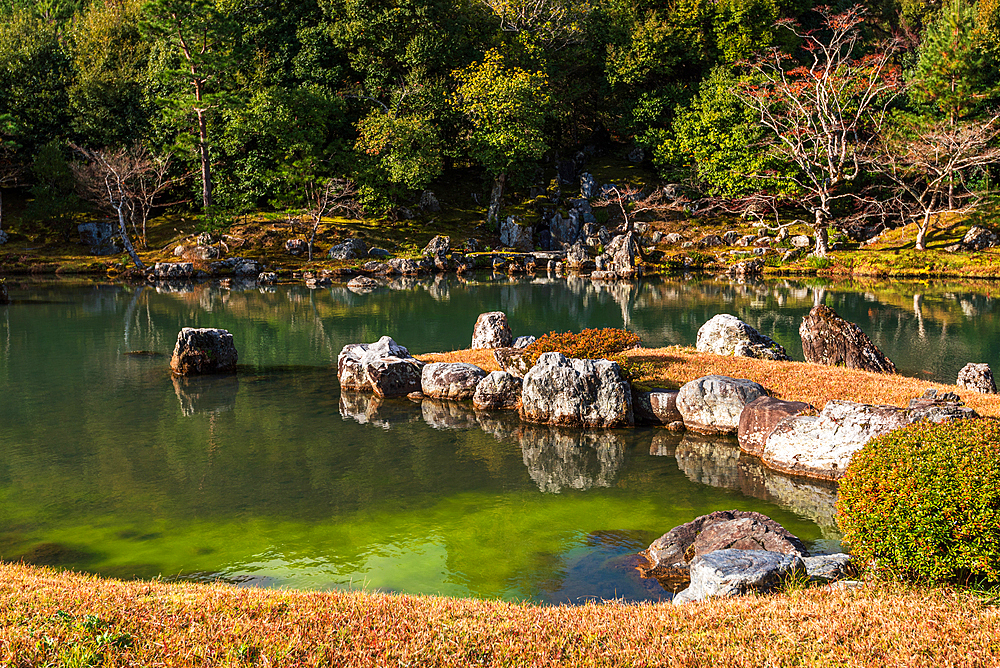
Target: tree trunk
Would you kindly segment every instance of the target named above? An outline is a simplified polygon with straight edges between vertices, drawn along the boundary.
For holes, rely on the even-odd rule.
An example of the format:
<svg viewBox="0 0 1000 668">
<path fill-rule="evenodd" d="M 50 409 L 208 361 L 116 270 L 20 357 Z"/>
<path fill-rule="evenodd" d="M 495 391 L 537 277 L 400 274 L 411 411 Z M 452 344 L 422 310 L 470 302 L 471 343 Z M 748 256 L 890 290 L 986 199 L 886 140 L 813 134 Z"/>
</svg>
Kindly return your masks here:
<svg viewBox="0 0 1000 668">
<path fill-rule="evenodd" d="M 121 238 L 126 251 L 138 269 L 145 270 L 145 265 L 137 254 L 130 240 L 127 228 L 124 211 L 124 202 L 115 207 L 118 214 L 120 231 Z"/>
<path fill-rule="evenodd" d="M 212 187 L 210 161 L 209 149 L 207 137 L 207 122 L 203 110 L 198 110 L 199 144 L 199 149 L 203 186 L 203 208 L 209 208 L 212 204 Z"/>
<path fill-rule="evenodd" d="M 487 221 L 492 224 L 498 225 L 498 218 L 505 184 L 506 174 L 501 172 L 495 179 L 491 195 L 487 218 Z"/>
<path fill-rule="evenodd" d="M 312 263 L 313 257 L 313 250 L 314 240 L 318 230 L 320 220 L 316 220 L 313 225 L 310 238 L 308 244 L 308 261 Z"/>
<path fill-rule="evenodd" d="M 918 229 L 916 239 L 916 249 L 922 251 L 926 250 L 926 237 L 929 229 L 930 221 L 930 211 L 925 211 L 922 222 L 918 225 Z"/>
<path fill-rule="evenodd" d="M 813 254 L 817 257 L 826 257 L 828 252 L 828 229 L 823 209 L 817 209 L 815 212 L 815 222 L 814 226 L 815 236 L 815 246 Z"/>
</svg>

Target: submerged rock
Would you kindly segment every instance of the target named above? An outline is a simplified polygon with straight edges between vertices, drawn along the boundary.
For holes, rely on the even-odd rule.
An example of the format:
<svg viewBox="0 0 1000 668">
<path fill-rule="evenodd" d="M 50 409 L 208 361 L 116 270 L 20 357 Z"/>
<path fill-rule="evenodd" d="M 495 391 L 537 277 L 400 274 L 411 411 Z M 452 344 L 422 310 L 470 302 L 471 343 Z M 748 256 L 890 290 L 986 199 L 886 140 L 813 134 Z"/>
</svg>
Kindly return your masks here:
<svg viewBox="0 0 1000 668">
<path fill-rule="evenodd" d="M 232 335 L 227 330 L 207 328 L 183 328 L 178 335 L 170 365 L 173 373 L 182 376 L 219 373 L 231 373 L 236 371 L 238 356 Z"/>
</svg>

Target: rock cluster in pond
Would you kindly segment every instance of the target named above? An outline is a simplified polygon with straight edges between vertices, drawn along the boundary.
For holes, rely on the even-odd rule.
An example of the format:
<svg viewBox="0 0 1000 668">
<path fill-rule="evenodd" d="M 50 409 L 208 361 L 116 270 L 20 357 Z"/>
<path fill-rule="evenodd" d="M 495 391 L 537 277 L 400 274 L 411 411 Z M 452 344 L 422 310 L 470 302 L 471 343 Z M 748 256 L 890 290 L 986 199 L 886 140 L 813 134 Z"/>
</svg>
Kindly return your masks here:
<svg viewBox="0 0 1000 668">
<path fill-rule="evenodd" d="M 705 323 L 698 331 L 696 346 L 697 350 L 722 355 L 786 361 L 790 359 L 783 347 L 735 316 L 723 313 L 715 316 Z"/>
<path fill-rule="evenodd" d="M 425 363 L 414 358 L 405 347 L 398 345 L 390 336 L 384 336 L 374 344 L 347 344 L 338 356 L 338 378 L 342 389 L 370 391 L 381 397 L 399 397 L 421 390 L 421 375 Z"/>
<path fill-rule="evenodd" d="M 236 371 L 238 356 L 232 334 L 223 329 L 205 328 L 183 328 L 179 333 L 170 364 L 173 373 L 182 376 L 223 373 L 232 373 Z"/>
<path fill-rule="evenodd" d="M 993 374 L 989 364 L 983 363 L 969 363 L 959 371 L 956 384 L 961 387 L 983 394 L 992 394 L 996 393 L 996 386 Z"/>
<path fill-rule="evenodd" d="M 799 329 L 805 360 L 809 362 L 887 374 L 895 374 L 896 367 L 858 326 L 841 318 L 833 309 L 824 305 L 817 305 L 804 317 Z"/>
<path fill-rule="evenodd" d="M 473 404 L 476 409 L 483 410 L 517 410 L 521 408 L 522 379 L 503 371 L 493 371 L 481 380 L 475 389 L 473 397 Z"/>
<path fill-rule="evenodd" d="M 572 359 L 558 352 L 549 352 L 541 355 L 536 363 L 523 378 L 521 416 L 524 421 L 558 425 L 592 427 L 622 427 L 634 424 L 631 400 L 631 389 L 618 363 L 606 360 Z"/>
</svg>

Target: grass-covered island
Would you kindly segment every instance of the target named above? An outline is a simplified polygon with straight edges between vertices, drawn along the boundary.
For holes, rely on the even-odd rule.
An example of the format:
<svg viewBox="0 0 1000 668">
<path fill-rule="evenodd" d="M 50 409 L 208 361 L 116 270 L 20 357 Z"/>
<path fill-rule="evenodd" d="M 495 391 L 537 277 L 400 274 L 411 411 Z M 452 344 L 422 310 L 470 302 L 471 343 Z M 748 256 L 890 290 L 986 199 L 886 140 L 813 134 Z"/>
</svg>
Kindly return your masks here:
<svg viewBox="0 0 1000 668">
<path fill-rule="evenodd" d="M 862 568 L 863 586 L 855 588 L 789 582 L 781 594 L 708 601 L 683 605 L 598 601 L 579 606 L 551 606 L 362 591 L 303 592 L 180 582 L 114 580 L 11 563 L 0 565 L 0 664 L 14 666 L 310 666 L 520 665 L 693 666 L 887 666 L 996 665 L 1000 658 L 1000 618 L 990 580 L 997 574 L 1000 515 L 995 483 L 1000 479 L 996 417 L 1000 416 L 1000 395 L 984 395 L 915 379 L 812 364 L 717 356 L 681 346 L 658 349 L 634 348 L 621 354 L 637 383 L 673 387 L 709 372 L 757 379 L 777 397 L 804 400 L 818 407 L 833 398 L 900 405 L 929 388 L 958 392 L 984 419 L 975 426 L 913 427 L 876 439 L 856 458 L 865 465 L 845 478 L 854 507 L 841 504 L 841 515 L 853 518 L 848 534 L 862 523 L 861 554 L 879 561 L 878 568 Z M 465 350 L 420 357 L 426 360 L 468 361 L 495 369 L 490 351 Z M 918 504 L 909 514 L 885 494 L 897 494 Z M 915 517 L 909 543 L 899 526 Z M 942 530 L 939 509 L 948 514 Z"/>
</svg>

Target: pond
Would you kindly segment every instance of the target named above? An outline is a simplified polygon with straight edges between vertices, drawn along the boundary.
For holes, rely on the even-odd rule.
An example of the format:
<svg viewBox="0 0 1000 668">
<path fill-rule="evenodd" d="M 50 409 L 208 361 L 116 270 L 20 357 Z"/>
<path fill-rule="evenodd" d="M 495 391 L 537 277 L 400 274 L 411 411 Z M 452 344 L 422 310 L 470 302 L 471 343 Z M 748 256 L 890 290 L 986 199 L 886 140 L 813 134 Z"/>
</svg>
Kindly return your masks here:
<svg viewBox="0 0 1000 668">
<path fill-rule="evenodd" d="M 337 354 L 346 343 L 371 342 L 388 333 L 415 354 L 468 347 L 478 313 L 503 309 L 516 335 L 612 326 L 632 329 L 650 346 L 694 343 L 698 327 L 718 312 L 734 313 L 784 345 L 799 360 L 798 322 L 820 300 L 865 330 L 905 374 L 951 383 L 966 361 L 995 363 L 1000 320 L 990 284 L 835 284 L 781 280 L 742 285 L 711 279 L 659 279 L 602 285 L 579 279 L 448 278 L 396 280 L 390 289 L 359 295 L 342 286 L 313 290 L 297 285 L 262 288 L 246 285 L 129 286 L 86 282 L 7 279 L 12 304 L 0 308 L 0 557 L 120 577 L 219 579 L 243 585 L 320 589 L 347 588 L 565 603 L 617 598 L 644 600 L 670 597 L 655 581 L 638 578 L 633 555 L 662 533 L 707 511 L 736 508 L 764 512 L 821 552 L 838 548 L 831 487 L 774 474 L 740 453 L 733 440 L 700 438 L 652 429 L 589 432 L 520 424 L 512 415 L 475 414 L 467 404 L 386 400 L 340 391 L 335 372 Z M 172 379 L 167 364 L 177 333 L 184 326 L 228 328 L 240 352 L 240 373 L 230 378 Z"/>
</svg>

